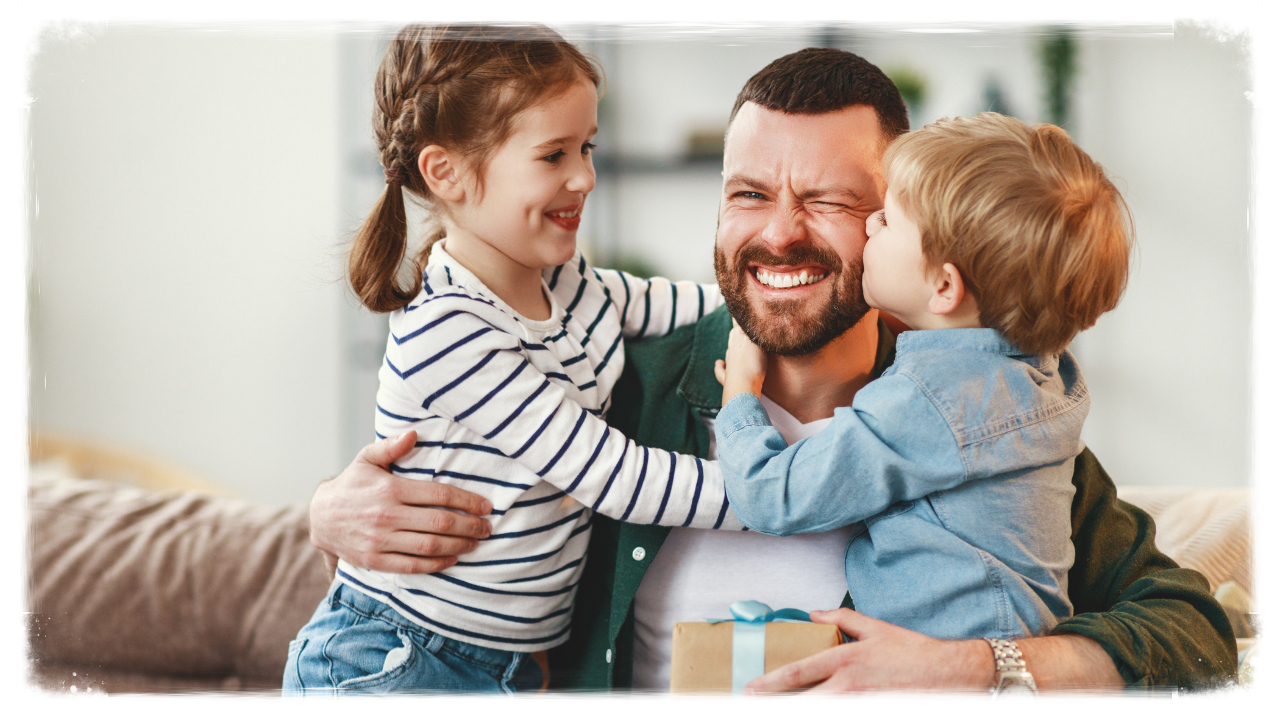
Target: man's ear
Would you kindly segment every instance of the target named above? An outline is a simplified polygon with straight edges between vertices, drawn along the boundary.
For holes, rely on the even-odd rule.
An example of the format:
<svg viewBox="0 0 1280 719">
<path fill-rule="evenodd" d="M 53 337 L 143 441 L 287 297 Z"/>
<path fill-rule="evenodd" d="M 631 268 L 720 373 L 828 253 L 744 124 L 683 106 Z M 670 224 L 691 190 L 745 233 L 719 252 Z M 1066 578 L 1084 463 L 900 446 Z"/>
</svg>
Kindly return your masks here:
<svg viewBox="0 0 1280 719">
<path fill-rule="evenodd" d="M 446 202 L 461 202 L 466 194 L 462 181 L 463 172 L 456 157 L 439 145 L 430 145 L 422 149 L 418 157 L 417 167 L 432 195 Z"/>
<path fill-rule="evenodd" d="M 961 306 L 967 295 L 963 279 L 957 268 L 951 263 L 944 263 L 935 275 L 933 292 L 929 300 L 928 309 L 933 315 L 948 315 L 957 311 Z"/>
</svg>

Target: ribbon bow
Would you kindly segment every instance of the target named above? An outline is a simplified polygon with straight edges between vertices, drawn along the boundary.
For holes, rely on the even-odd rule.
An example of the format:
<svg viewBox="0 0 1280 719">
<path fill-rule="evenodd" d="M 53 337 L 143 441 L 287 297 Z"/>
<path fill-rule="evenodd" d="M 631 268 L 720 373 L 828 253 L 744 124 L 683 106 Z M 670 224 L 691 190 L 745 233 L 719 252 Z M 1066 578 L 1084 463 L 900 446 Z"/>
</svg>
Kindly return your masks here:
<svg viewBox="0 0 1280 719">
<path fill-rule="evenodd" d="M 732 692 L 739 695 L 747 683 L 764 673 L 766 624 L 770 622 L 810 622 L 808 613 L 798 609 L 786 608 L 775 610 L 760 601 L 748 600 L 733 603 L 730 607 L 731 619 L 707 619 L 708 623 L 715 624 L 727 621 L 734 621 L 732 656 Z"/>
</svg>

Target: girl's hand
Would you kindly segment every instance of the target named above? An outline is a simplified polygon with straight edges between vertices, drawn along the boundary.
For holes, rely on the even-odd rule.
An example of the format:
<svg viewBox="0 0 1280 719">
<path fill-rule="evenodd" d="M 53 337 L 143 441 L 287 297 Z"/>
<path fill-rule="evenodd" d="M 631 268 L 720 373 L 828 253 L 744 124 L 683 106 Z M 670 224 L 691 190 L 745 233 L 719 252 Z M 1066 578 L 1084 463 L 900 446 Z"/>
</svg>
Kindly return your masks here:
<svg viewBox="0 0 1280 719">
<path fill-rule="evenodd" d="M 721 403 L 726 403 L 736 395 L 746 392 L 751 393 L 759 397 L 766 371 L 767 355 L 745 335 L 735 321 L 729 337 L 725 360 L 717 360 L 715 370 L 716 377 L 724 387 Z"/>
</svg>

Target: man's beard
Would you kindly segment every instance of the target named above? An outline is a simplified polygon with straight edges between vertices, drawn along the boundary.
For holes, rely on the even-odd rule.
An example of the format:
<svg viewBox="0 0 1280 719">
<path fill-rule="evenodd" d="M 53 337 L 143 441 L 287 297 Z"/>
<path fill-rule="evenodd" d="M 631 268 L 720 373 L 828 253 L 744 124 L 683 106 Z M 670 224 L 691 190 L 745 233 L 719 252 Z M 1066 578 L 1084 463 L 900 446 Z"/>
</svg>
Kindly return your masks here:
<svg viewBox="0 0 1280 719">
<path fill-rule="evenodd" d="M 869 310 L 861 290 L 862 266 L 860 260 L 845 266 L 837 255 L 830 250 L 809 245 L 795 247 L 779 257 L 759 244 L 747 244 L 740 249 L 732 266 L 717 242 L 714 254 L 716 276 L 727 308 L 747 336 L 767 353 L 784 356 L 799 356 L 812 353 L 824 347 L 856 324 Z M 826 299 L 762 299 L 765 309 L 762 316 L 756 316 L 749 294 L 748 266 L 752 263 L 769 266 L 815 264 L 822 266 L 829 274 L 830 291 Z"/>
</svg>

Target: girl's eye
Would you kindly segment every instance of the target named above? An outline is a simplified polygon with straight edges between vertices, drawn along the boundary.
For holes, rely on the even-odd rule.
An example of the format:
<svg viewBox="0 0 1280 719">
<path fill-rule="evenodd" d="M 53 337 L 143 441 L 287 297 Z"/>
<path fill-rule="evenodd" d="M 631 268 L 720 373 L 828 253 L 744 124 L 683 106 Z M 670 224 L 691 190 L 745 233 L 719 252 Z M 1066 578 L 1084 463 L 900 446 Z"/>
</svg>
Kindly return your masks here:
<svg viewBox="0 0 1280 719">
<path fill-rule="evenodd" d="M 558 150 L 550 154 L 541 158 L 540 159 L 551 164 L 555 164 L 566 154 L 562 151 Z"/>
<path fill-rule="evenodd" d="M 882 210 L 874 214 L 874 221 L 883 226 L 887 226 L 885 212 L 886 211 Z"/>
<path fill-rule="evenodd" d="M 583 144 L 582 149 L 582 155 L 588 155 L 598 147 L 595 143 L 588 142 Z"/>
</svg>

